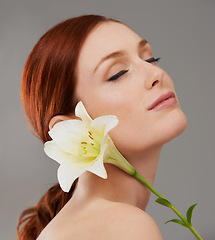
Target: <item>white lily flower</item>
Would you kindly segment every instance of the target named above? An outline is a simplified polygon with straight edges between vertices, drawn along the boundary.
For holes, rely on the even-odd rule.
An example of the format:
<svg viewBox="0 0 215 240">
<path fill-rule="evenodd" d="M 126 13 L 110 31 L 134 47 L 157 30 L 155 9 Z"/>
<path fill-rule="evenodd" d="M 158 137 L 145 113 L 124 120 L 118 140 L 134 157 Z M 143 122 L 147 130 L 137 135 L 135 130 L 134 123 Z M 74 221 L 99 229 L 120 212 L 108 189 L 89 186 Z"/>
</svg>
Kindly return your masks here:
<svg viewBox="0 0 215 240">
<path fill-rule="evenodd" d="M 118 151 L 107 133 L 118 124 L 118 120 L 116 116 L 110 115 L 99 117 L 93 120 L 91 118 L 84 107 L 82 102 L 80 100 L 75 109 L 75 115 L 83 120 L 70 120 L 62 121 L 54 125 L 54 127 L 49 132 L 50 137 L 51 135 L 52 140 L 45 143 L 44 148 L 45 153 L 60 164 L 58 171 L 58 181 L 63 191 L 68 192 L 76 178 L 86 171 L 89 171 L 105 179 L 107 178 L 107 173 L 104 166 L 104 162 L 113 164 L 119 167 L 131 175 L 133 175 L 136 171 Z"/>
</svg>

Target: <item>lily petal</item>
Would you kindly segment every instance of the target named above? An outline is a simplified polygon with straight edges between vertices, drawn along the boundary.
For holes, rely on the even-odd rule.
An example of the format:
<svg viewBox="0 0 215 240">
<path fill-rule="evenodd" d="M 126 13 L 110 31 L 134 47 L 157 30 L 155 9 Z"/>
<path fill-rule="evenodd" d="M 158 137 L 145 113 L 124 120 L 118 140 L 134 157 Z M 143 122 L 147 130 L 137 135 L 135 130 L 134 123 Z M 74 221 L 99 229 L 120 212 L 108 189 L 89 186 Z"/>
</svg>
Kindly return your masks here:
<svg viewBox="0 0 215 240">
<path fill-rule="evenodd" d="M 56 161 L 60 164 L 68 167 L 72 167 L 77 168 L 77 167 L 73 165 L 78 165 L 80 169 L 81 168 L 86 168 L 90 166 L 95 159 L 96 158 L 91 156 L 87 157 L 84 157 L 78 156 L 71 154 L 69 154 L 59 148 L 59 147 L 53 140 L 45 143 L 44 148 L 45 153 L 51 158 Z"/>
<path fill-rule="evenodd" d="M 56 124 L 55 125 L 49 132 L 49 134 L 51 137 L 61 149 L 68 153 L 78 155 L 81 141 L 85 140 L 87 136 L 87 131 L 86 126 L 84 122 L 80 120 L 66 120 L 68 121 L 63 121 Z"/>
<path fill-rule="evenodd" d="M 87 112 L 81 100 L 76 106 L 75 111 L 75 115 L 80 118 L 87 124 L 89 125 L 91 123 L 92 119 Z"/>
<path fill-rule="evenodd" d="M 89 171 L 105 179 L 107 179 L 107 173 L 104 166 L 103 160 L 103 156 L 108 145 L 105 145 L 102 150 L 101 153 L 95 161 L 95 162 L 91 167 L 86 170 Z"/>
<path fill-rule="evenodd" d="M 70 189 L 72 185 L 76 178 L 77 178 L 83 173 L 87 170 L 85 169 L 79 169 L 79 170 L 72 168 L 74 167 L 68 168 L 68 166 L 60 165 L 58 169 L 58 175 L 57 173 L 59 183 L 61 187 L 64 192 L 69 192 Z"/>
<path fill-rule="evenodd" d="M 118 120 L 116 116 L 112 115 L 105 115 L 107 116 L 102 116 L 97 118 L 93 120 L 92 119 L 91 126 L 91 127 L 97 131 L 102 132 L 102 136 L 103 134 L 104 136 L 113 128 L 117 125 L 119 121 Z"/>
<path fill-rule="evenodd" d="M 52 140 L 53 141 L 47 141 L 44 145 L 44 150 L 47 156 L 48 156 L 59 163 L 60 164 L 69 165 L 70 163 L 70 158 L 68 154 L 64 151 L 61 150 L 56 143 Z"/>
</svg>

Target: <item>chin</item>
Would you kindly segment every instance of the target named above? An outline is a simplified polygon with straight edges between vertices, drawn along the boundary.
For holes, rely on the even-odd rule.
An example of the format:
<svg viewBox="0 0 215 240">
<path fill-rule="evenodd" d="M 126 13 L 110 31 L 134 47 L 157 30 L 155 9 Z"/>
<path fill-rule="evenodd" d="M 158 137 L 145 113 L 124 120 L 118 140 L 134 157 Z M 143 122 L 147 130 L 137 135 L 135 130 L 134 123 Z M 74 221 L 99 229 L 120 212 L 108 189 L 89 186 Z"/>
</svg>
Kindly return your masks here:
<svg viewBox="0 0 215 240">
<path fill-rule="evenodd" d="M 168 131 L 166 131 L 166 137 L 164 139 L 164 144 L 172 140 L 184 132 L 187 127 L 187 119 L 184 113 L 181 110 L 176 112 L 172 118 L 168 121 L 168 125 L 167 127 Z"/>
</svg>

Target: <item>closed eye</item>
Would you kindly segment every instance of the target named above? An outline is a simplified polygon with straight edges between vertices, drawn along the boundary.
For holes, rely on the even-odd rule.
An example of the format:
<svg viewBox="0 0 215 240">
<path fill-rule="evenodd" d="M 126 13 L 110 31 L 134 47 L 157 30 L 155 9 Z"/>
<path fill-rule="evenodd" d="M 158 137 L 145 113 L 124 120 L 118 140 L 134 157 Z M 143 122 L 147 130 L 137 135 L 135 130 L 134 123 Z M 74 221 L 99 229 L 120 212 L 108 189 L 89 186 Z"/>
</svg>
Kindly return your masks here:
<svg viewBox="0 0 215 240">
<path fill-rule="evenodd" d="M 127 73 L 129 69 L 125 70 L 123 70 L 119 71 L 119 72 L 108 79 L 106 80 L 109 81 L 113 81 L 117 79 L 123 75 L 123 74 Z"/>
<path fill-rule="evenodd" d="M 120 71 L 116 74 L 112 76 L 108 79 L 105 81 L 112 81 L 116 80 L 126 73 L 127 73 L 129 69 L 125 70 L 122 70 Z M 160 57 L 156 58 L 152 57 L 146 60 L 145 61 L 149 63 L 156 62 L 158 62 L 160 59 Z"/>
<path fill-rule="evenodd" d="M 158 62 L 160 59 L 160 57 L 156 58 L 152 57 L 153 58 L 150 58 L 144 61 L 151 63 L 152 62 Z"/>
</svg>

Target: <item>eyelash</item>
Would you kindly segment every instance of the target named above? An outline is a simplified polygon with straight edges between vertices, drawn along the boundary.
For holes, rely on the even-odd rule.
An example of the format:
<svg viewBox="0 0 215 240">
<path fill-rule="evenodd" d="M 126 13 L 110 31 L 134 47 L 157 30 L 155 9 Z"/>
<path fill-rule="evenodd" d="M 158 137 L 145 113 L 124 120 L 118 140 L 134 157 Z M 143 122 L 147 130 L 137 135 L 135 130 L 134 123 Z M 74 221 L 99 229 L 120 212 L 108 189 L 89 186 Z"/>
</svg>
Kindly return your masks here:
<svg viewBox="0 0 215 240">
<path fill-rule="evenodd" d="M 108 79 L 105 81 L 112 81 L 116 80 L 126 73 L 127 73 L 129 69 L 125 70 L 123 70 L 119 71 L 119 72 Z M 160 57 L 156 58 L 152 57 L 153 58 L 150 58 L 146 60 L 145 61 L 149 63 L 156 62 L 158 62 L 160 59 Z"/>
</svg>

